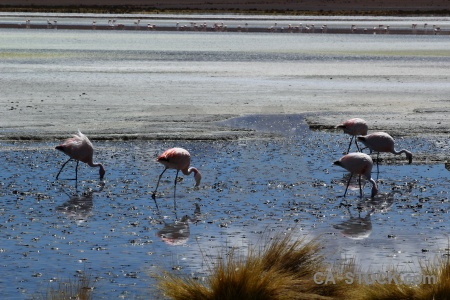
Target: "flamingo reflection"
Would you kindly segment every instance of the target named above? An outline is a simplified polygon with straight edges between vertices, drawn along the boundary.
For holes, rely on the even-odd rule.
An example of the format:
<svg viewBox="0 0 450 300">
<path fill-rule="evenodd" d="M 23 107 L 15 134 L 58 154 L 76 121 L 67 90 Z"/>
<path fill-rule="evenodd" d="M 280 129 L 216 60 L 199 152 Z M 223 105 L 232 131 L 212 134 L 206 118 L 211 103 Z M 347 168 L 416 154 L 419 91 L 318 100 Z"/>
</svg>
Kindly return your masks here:
<svg viewBox="0 0 450 300">
<path fill-rule="evenodd" d="M 357 240 L 368 238 L 372 232 L 372 228 L 371 215 L 373 212 L 373 210 L 367 213 L 365 217 L 361 217 L 361 212 L 358 212 L 358 216 L 352 216 L 352 215 L 349 209 L 350 218 L 345 221 L 332 226 L 338 230 L 346 237 Z"/>
<path fill-rule="evenodd" d="M 187 215 L 183 216 L 180 220 L 176 220 L 172 223 L 165 223 L 164 227 L 155 234 L 165 243 L 169 245 L 176 246 L 182 245 L 186 244 L 189 238 L 190 234 L 190 229 L 189 224 L 190 222 L 196 224 L 200 221 L 200 216 L 201 214 L 199 205 L 196 203 L 194 213 L 192 217 Z"/>
<path fill-rule="evenodd" d="M 90 189 L 78 195 L 78 193 L 71 195 L 65 193 L 69 196 L 69 200 L 60 205 L 56 207 L 56 211 L 64 215 L 69 219 L 75 221 L 76 225 L 80 225 L 87 221 L 88 218 L 92 215 L 93 203 L 93 194 L 102 190 L 104 186 L 103 182 L 98 190 L 94 190 Z"/>
<path fill-rule="evenodd" d="M 368 201 L 361 202 L 357 204 L 358 216 L 353 216 L 350 210 L 350 205 L 346 204 L 343 204 L 347 209 L 349 215 L 349 219 L 337 224 L 333 225 L 333 227 L 341 232 L 345 237 L 356 240 L 360 240 L 368 238 L 372 232 L 372 226 L 371 217 L 374 213 L 379 212 L 385 212 L 391 207 L 394 202 L 394 194 L 399 192 L 393 192 L 389 193 L 381 193 L 372 198 Z M 361 216 L 363 212 L 367 212 L 365 216 Z"/>
<path fill-rule="evenodd" d="M 87 192 L 89 193 L 84 193 L 80 195 L 74 195 L 67 201 L 61 205 L 57 206 L 56 210 L 66 216 L 68 219 L 73 220 L 79 225 L 87 221 L 87 219 L 91 216 L 92 212 L 93 204 L 93 197 L 92 192 Z"/>
</svg>

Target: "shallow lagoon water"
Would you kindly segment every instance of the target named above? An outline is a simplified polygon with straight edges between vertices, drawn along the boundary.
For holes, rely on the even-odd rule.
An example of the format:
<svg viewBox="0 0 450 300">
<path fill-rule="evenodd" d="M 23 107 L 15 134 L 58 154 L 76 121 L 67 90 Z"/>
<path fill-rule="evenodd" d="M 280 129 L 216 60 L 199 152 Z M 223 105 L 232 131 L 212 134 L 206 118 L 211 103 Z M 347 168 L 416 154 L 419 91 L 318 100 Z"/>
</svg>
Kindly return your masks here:
<svg viewBox="0 0 450 300">
<path fill-rule="evenodd" d="M 61 180 L 55 181 L 55 176 L 66 157 L 54 149 L 55 143 L 1 142 L 0 160 L 3 167 L 0 174 L 2 206 L 0 210 L 0 227 L 2 231 L 0 254 L 4 276 L 0 280 L 3 297 L 27 299 L 46 290 L 50 284 L 76 276 L 83 271 L 95 277 L 95 299 L 121 298 L 148 299 L 149 295 L 160 298 L 155 289 L 153 275 L 165 270 L 189 274 L 201 278 L 207 274 L 206 257 L 211 258 L 232 246 L 245 252 L 248 245 L 254 245 L 265 234 L 282 234 L 288 230 L 298 237 L 321 237 L 325 247 L 324 252 L 330 262 L 353 258 L 366 269 L 381 270 L 389 266 L 398 266 L 407 271 L 418 271 L 418 259 L 427 260 L 444 255 L 448 246 L 448 171 L 443 164 L 406 164 L 406 159 L 397 158 L 390 163 L 381 162 L 379 172 L 373 175 L 378 181 L 380 194 L 373 199 L 368 198 L 371 189 L 365 188 L 365 197 L 360 199 L 357 187 L 342 199 L 347 172 L 331 163 L 340 158 L 350 139 L 339 132 L 311 132 L 298 115 L 280 116 L 250 116 L 228 121 L 230 126 L 252 128 L 279 134 L 279 138 L 230 141 L 159 141 L 95 142 L 96 160 L 104 163 L 107 172 L 104 180 L 98 180 L 98 170 L 80 164 L 78 185 L 72 180 L 75 164 L 68 164 L 61 174 Z M 163 168 L 154 160 L 163 150 L 174 146 L 184 147 L 192 153 L 192 164 L 202 172 L 203 179 L 199 189 L 193 188 L 194 178 L 184 176 L 177 188 L 176 210 L 174 210 L 173 187 L 174 171 L 167 171 L 163 177 L 155 203 L 150 195 Z M 418 152 L 433 152 L 448 151 L 447 146 L 436 140 L 416 137 L 397 140 L 400 146 Z M 174 225 L 178 232 L 177 236 L 171 235 Z"/>
<path fill-rule="evenodd" d="M 406 164 L 406 159 L 383 160 L 377 177 L 381 194 L 374 199 L 359 199 L 359 190 L 354 190 L 343 200 L 346 172 L 332 164 L 347 147 L 349 138 L 338 132 L 310 132 L 300 116 L 250 116 L 227 121 L 226 125 L 278 133 L 280 137 L 272 139 L 225 141 L 94 141 L 97 152 L 96 159 L 104 163 L 108 174 L 102 182 L 98 178 L 98 171 L 80 165 L 78 186 L 72 179 L 75 164 L 68 164 L 59 181 L 53 180 L 66 157 L 53 149 L 57 142 L 0 142 L 0 194 L 3 202 L 0 213 L 2 275 L 0 285 L 4 299 L 27 299 L 46 290 L 48 286 L 86 272 L 96 278 L 94 294 L 96 299 L 124 298 L 139 299 L 158 298 L 152 275 L 165 270 L 180 272 L 201 278 L 207 275 L 204 257 L 212 258 L 232 246 L 238 247 L 245 253 L 248 245 L 257 243 L 263 234 L 281 234 L 289 230 L 299 237 L 322 237 L 329 262 L 354 257 L 363 267 L 378 270 L 393 265 L 414 271 L 418 269 L 417 259 L 431 259 L 446 253 L 448 224 L 448 172 L 443 164 Z M 66 118 L 68 103 L 84 93 L 101 100 L 122 102 L 122 95 L 140 99 L 161 98 L 169 105 L 179 105 L 181 94 L 185 104 L 197 104 L 198 98 L 207 98 L 211 103 L 211 94 L 225 95 L 237 103 L 249 103 L 259 107 L 264 99 L 275 99 L 277 104 L 288 104 L 298 100 L 293 95 L 349 96 L 349 91 L 357 91 L 355 99 L 368 95 L 367 88 L 378 95 L 393 90 L 396 98 L 418 95 L 428 99 L 447 99 L 448 39 L 442 36 L 336 35 L 300 35 L 182 33 L 108 32 L 53 30 L 5 30 L 0 31 L 4 43 L 1 48 L 5 104 L 16 100 L 18 109 L 53 109 L 56 104 L 64 108 L 64 114 L 55 114 Z M 194 189 L 193 177 L 186 177 L 178 184 L 176 212 L 173 199 L 173 171 L 167 171 L 159 189 L 158 208 L 150 195 L 163 168 L 154 160 L 165 148 L 182 146 L 193 154 L 192 164 L 201 170 L 204 178 L 199 189 Z M 400 139 L 398 144 L 414 153 L 444 155 L 449 149 L 448 140 L 416 137 Z M 376 74 L 399 75 L 403 82 L 372 81 Z M 411 69 L 434 75 L 432 82 L 411 77 Z M 87 112 L 85 101 L 79 109 L 86 119 L 97 117 L 97 111 Z M 361 80 L 336 80 L 348 75 L 360 76 Z M 3 131 L 18 130 L 9 123 Z M 211 106 L 220 104 L 221 98 L 216 98 Z M 175 227 L 178 231 L 178 238 L 170 231 Z M 91 127 L 77 120 L 83 129 Z M 205 103 L 199 101 L 197 114 Z M 71 127 L 75 125 L 64 119 L 64 124 Z"/>
</svg>

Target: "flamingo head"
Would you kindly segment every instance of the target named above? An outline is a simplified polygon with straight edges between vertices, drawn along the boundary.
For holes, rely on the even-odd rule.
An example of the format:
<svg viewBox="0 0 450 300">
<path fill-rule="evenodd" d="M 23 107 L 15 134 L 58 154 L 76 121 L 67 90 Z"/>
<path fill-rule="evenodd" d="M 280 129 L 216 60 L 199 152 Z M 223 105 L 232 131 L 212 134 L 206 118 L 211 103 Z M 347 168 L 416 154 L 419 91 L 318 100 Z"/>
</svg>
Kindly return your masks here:
<svg viewBox="0 0 450 300">
<path fill-rule="evenodd" d="M 406 152 L 406 155 L 408 159 L 410 165 L 412 163 L 412 159 L 413 157 L 411 153 L 410 152 Z"/>
<path fill-rule="evenodd" d="M 103 178 L 106 172 L 102 164 L 99 164 L 99 169 L 100 167 L 99 171 L 100 179 L 104 179 Z"/>
<path fill-rule="evenodd" d="M 366 147 L 367 145 L 366 146 L 367 138 L 367 137 L 363 135 L 360 135 L 356 137 L 357 139 L 357 141 L 362 142 Z"/>
<path fill-rule="evenodd" d="M 338 129 L 345 129 L 345 125 L 343 124 L 338 124 L 340 125 L 336 125 L 335 128 Z"/>
<path fill-rule="evenodd" d="M 200 184 L 202 176 L 200 172 L 196 169 L 194 167 L 194 178 L 196 182 L 195 187 L 198 187 Z"/>
<path fill-rule="evenodd" d="M 60 151 L 64 153 L 65 153 L 65 149 L 66 149 L 63 145 L 59 145 L 55 147 L 55 149 Z"/>
<path fill-rule="evenodd" d="M 376 183 L 373 179 L 369 180 L 372 182 L 372 185 L 371 198 L 375 197 L 375 196 L 378 192 L 378 188 Z"/>
</svg>

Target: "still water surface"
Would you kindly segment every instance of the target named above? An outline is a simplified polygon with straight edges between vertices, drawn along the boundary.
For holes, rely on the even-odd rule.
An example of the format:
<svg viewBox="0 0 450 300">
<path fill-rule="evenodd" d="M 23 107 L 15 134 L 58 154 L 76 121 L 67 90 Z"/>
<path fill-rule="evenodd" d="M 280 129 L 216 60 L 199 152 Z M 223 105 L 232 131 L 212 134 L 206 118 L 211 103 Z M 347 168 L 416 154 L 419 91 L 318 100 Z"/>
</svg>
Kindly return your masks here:
<svg viewBox="0 0 450 300">
<path fill-rule="evenodd" d="M 205 277 L 206 270 L 201 252 L 214 256 L 228 246 L 240 247 L 245 253 L 247 246 L 259 240 L 261 233 L 278 234 L 290 230 L 297 236 L 322 237 L 329 260 L 355 258 L 364 267 L 377 270 L 393 265 L 417 271 L 419 259 L 432 259 L 445 253 L 448 246 L 448 171 L 443 164 L 406 164 L 406 160 L 398 159 L 392 164 L 381 163 L 378 179 L 380 193 L 375 199 L 359 198 L 359 190 L 354 190 L 343 200 L 346 172 L 332 165 L 347 147 L 348 137 L 338 133 L 310 132 L 300 116 L 252 116 L 231 121 L 227 125 L 281 133 L 283 138 L 268 140 L 213 141 L 165 141 L 95 142 L 97 160 L 104 163 L 107 173 L 103 181 L 99 181 L 97 170 L 80 166 L 78 186 L 72 181 L 74 164 L 68 164 L 59 181 L 53 180 L 66 157 L 54 149 L 55 143 L 0 142 L 0 195 L 3 203 L 0 209 L 0 251 L 1 267 L 0 288 L 5 299 L 26 299 L 46 289 L 49 283 L 71 278 L 80 272 L 87 272 L 96 278 L 95 298 L 109 299 L 121 296 L 136 299 L 148 299 L 149 294 L 155 295 L 153 274 L 165 270 L 180 269 L 182 273 Z M 336 89 L 366 92 L 367 87 L 379 92 L 400 86 L 412 93 L 445 93 L 445 83 L 450 61 L 450 40 L 445 36 L 335 35 L 285 35 L 221 33 L 136 32 L 56 30 L 2 30 L 0 50 L 4 102 L 47 99 L 49 94 L 61 103 L 90 87 L 101 87 L 98 97 L 125 94 L 138 98 L 148 94 L 149 79 L 162 83 L 192 81 L 201 86 L 220 88 L 227 91 L 281 87 L 283 91 L 300 82 L 303 90 L 335 95 Z M 167 171 L 160 186 L 161 196 L 154 202 L 150 196 L 162 168 L 154 160 L 165 148 L 182 146 L 192 153 L 192 163 L 204 174 L 200 189 L 193 189 L 193 178 L 187 176 L 178 185 L 175 211 L 172 186 L 175 173 Z M 349 74 L 356 75 L 378 74 L 409 76 L 411 70 L 435 74 L 434 82 L 374 83 L 371 78 L 337 84 L 329 82 L 329 75 Z M 446 154 L 450 148 L 446 139 L 416 137 L 398 140 L 399 146 L 417 153 Z M 210 89 L 189 90 L 194 98 L 210 96 Z M 184 229 L 178 239 L 170 239 L 168 233 L 175 227 Z M 240 94 L 230 94 L 240 102 Z M 254 94 L 246 95 L 257 102 Z M 277 100 L 282 93 L 273 93 Z"/>
<path fill-rule="evenodd" d="M 380 172 L 373 175 L 378 181 L 380 194 L 373 199 L 367 198 L 371 190 L 366 185 L 364 198 L 360 199 L 357 187 L 342 199 L 347 176 L 343 169 L 332 165 L 347 147 L 348 137 L 338 133 L 310 132 L 299 116 L 253 116 L 234 120 L 228 125 L 251 127 L 284 134 L 283 139 L 199 142 L 96 142 L 96 160 L 104 163 L 107 173 L 103 181 L 98 180 L 98 171 L 81 165 L 78 175 L 80 179 L 77 186 L 73 180 L 74 165 L 69 163 L 61 174 L 62 181 L 53 179 L 66 157 L 53 149 L 54 143 L 1 143 L 0 161 L 3 167 L 0 174 L 2 206 L 0 212 L 2 273 L 8 275 L 0 278 L 3 298 L 27 298 L 48 287 L 49 282 L 71 278 L 79 272 L 90 272 L 96 279 L 95 298 L 111 299 L 120 296 L 145 300 L 149 294 L 156 295 L 152 274 L 167 270 L 177 269 L 201 278 L 207 271 L 202 253 L 213 256 L 230 246 L 238 247 L 245 253 L 247 246 L 256 243 L 261 234 L 279 234 L 291 230 L 295 236 L 322 237 L 328 260 L 355 258 L 363 267 L 378 270 L 394 265 L 409 271 L 418 269 L 418 259 L 432 259 L 446 253 L 448 233 L 448 171 L 444 165 L 407 165 L 405 160 L 399 159 L 389 165 L 381 163 Z M 174 210 L 173 187 L 174 172 L 167 171 L 160 186 L 161 195 L 153 202 L 151 195 L 162 167 L 154 161 L 159 153 L 171 146 L 182 146 L 192 153 L 192 164 L 202 172 L 203 179 L 199 189 L 193 189 L 194 178 L 184 176 L 177 189 L 176 210 Z M 399 146 L 418 152 L 433 152 L 448 151 L 448 145 L 433 139 L 399 139 Z M 169 234 L 175 229 L 183 232 L 174 237 Z"/>
</svg>

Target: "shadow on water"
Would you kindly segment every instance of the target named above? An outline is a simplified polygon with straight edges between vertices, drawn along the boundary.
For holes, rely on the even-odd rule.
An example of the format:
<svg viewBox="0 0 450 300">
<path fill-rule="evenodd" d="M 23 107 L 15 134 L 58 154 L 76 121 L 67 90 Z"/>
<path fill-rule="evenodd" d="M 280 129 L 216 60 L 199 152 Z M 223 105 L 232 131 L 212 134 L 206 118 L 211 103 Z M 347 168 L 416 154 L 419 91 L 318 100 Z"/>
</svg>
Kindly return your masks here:
<svg viewBox="0 0 450 300">
<path fill-rule="evenodd" d="M 354 257 L 366 267 L 376 270 L 389 265 L 404 266 L 413 270 L 416 259 L 428 259 L 445 252 L 449 225 L 448 208 L 450 185 L 447 166 L 443 164 L 408 164 L 405 159 L 383 160 L 378 177 L 379 194 L 371 200 L 363 180 L 364 197 L 360 198 L 358 183 L 352 181 L 347 197 L 343 198 L 348 172 L 332 164 L 348 148 L 348 137 L 340 132 L 310 131 L 300 115 L 264 115 L 242 117 L 224 121 L 221 125 L 260 131 L 278 137 L 229 141 L 94 141 L 96 160 L 105 164 L 106 176 L 99 185 L 98 170 L 80 164 L 78 172 L 78 187 L 68 182 L 54 180 L 63 156 L 54 150 L 54 144 L 29 142 L 1 143 L 0 158 L 0 194 L 2 201 L 0 212 L 0 255 L 4 273 L 12 276 L 7 280 L 0 278 L 3 297 L 28 298 L 58 275 L 69 277 L 85 267 L 98 277 L 95 292 L 95 298 L 117 298 L 149 299 L 147 295 L 156 293 L 151 273 L 176 268 L 185 274 L 200 277 L 207 275 L 203 253 L 212 257 L 231 246 L 245 253 L 249 246 L 260 240 L 262 233 L 274 234 L 290 230 L 296 237 L 321 236 L 326 249 L 333 249 L 327 258 L 332 261 Z M 177 186 L 176 211 L 173 200 L 173 172 L 163 175 L 156 202 L 151 198 L 162 168 L 154 159 L 164 150 L 173 146 L 183 147 L 191 153 L 191 161 L 203 174 L 202 184 L 195 190 L 193 176 L 184 176 Z M 401 146 L 415 151 L 439 154 L 449 149 L 432 138 L 399 138 Z M 390 158 L 389 153 L 381 158 Z"/>
</svg>

